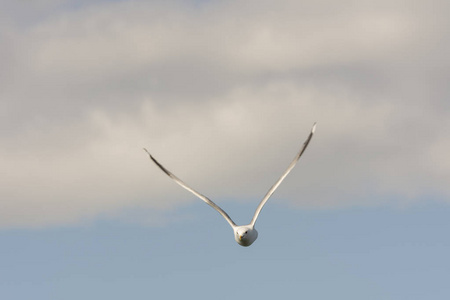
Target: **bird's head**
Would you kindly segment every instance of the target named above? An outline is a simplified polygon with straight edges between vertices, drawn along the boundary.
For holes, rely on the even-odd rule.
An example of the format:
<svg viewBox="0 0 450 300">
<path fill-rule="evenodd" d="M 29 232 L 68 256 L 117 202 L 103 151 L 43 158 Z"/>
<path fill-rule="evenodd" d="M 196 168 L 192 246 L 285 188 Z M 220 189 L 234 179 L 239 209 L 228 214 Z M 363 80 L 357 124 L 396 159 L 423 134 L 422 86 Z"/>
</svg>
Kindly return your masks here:
<svg viewBox="0 0 450 300">
<path fill-rule="evenodd" d="M 235 239 L 238 244 L 242 246 L 250 246 L 256 239 L 258 235 L 257 231 L 251 226 L 245 225 L 247 226 L 238 226 L 234 229 Z"/>
</svg>

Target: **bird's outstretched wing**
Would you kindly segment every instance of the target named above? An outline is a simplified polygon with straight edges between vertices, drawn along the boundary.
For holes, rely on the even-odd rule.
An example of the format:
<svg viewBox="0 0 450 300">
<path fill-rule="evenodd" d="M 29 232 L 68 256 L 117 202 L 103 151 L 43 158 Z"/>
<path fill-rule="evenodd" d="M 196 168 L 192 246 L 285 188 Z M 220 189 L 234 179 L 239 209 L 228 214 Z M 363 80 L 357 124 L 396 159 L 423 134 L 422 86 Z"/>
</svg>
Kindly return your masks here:
<svg viewBox="0 0 450 300">
<path fill-rule="evenodd" d="M 236 225 L 232 220 L 227 213 L 207 197 L 199 193 L 190 187 L 186 184 L 180 179 L 173 174 L 163 166 L 150 154 L 148 150 L 144 148 L 144 149 L 148 154 L 151 160 L 165 173 L 177 183 L 185 189 L 192 193 L 212 207 L 220 213 L 226 220 L 231 226 L 233 229 Z"/>
<path fill-rule="evenodd" d="M 287 169 L 274 185 L 273 185 L 264 197 L 258 206 L 256 210 L 252 220 L 250 224 L 252 226 L 254 226 L 257 219 L 263 207 L 268 200 L 274 192 L 284 179 L 294 167 L 303 153 L 306 149 L 314 133 L 316 125 L 316 123 L 315 122 L 310 133 L 307 139 L 304 143 L 302 147 L 291 163 Z"/>
</svg>

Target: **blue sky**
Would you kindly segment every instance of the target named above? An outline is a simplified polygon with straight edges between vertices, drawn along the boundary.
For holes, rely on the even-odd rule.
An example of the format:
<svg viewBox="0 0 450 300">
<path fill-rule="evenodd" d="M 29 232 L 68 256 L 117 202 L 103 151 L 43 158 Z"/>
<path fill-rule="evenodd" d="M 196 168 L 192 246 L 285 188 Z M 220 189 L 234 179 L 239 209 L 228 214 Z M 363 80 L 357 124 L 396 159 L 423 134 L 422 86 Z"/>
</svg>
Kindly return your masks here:
<svg viewBox="0 0 450 300">
<path fill-rule="evenodd" d="M 318 299 L 449 299 L 449 249 L 447 233 L 449 227 L 450 164 L 449 39 L 448 1 L 417 2 L 413 1 L 276 1 L 87 1 L 45 0 L 39 1 L 3 1 L 0 5 L 0 167 L 0 241 L 0 295 L 6 299 L 134 299 L 190 297 L 201 299 L 299 297 Z M 256 225 L 260 238 L 248 249 L 236 244 L 229 226 L 216 211 L 175 184 L 150 161 L 142 148 L 146 146 L 165 167 L 224 208 L 238 225 L 248 223 L 260 199 L 283 172 L 307 136 L 313 123 L 318 122 L 316 133 L 308 149 L 262 211 Z"/>
<path fill-rule="evenodd" d="M 2 248 L 0 263 L 4 271 L 1 276 L 2 294 L 9 299 L 25 299 L 31 297 L 38 299 L 61 298 L 67 299 L 122 298 L 145 299 L 152 297 L 170 298 L 183 296 L 224 299 L 231 297 L 254 297 L 270 299 L 276 296 L 294 296 L 318 299 L 336 298 L 341 299 L 420 299 L 427 297 L 444 300 L 449 294 L 447 283 L 449 266 L 448 255 L 450 244 L 446 238 L 449 208 L 441 205 L 403 210 L 373 209 L 351 209 L 332 211 L 291 211 L 272 205 L 264 214 L 259 227 L 261 237 L 250 247 L 244 248 L 237 245 L 227 224 L 210 217 L 211 209 L 202 209 L 202 205 L 194 205 L 187 210 L 208 222 L 198 220 L 169 225 L 162 228 L 152 228 L 114 222 L 101 222 L 80 228 L 56 228 L 36 231 L 12 230 L 1 232 Z M 231 206 L 232 210 L 251 209 L 251 205 Z"/>
</svg>

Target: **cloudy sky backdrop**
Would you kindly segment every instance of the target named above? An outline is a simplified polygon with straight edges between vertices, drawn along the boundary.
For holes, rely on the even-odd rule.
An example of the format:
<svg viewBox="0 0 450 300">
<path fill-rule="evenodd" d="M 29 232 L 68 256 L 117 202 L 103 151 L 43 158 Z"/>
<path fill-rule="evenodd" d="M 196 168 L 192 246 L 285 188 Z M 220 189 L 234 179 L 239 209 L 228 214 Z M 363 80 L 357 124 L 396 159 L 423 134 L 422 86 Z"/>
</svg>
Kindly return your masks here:
<svg viewBox="0 0 450 300">
<path fill-rule="evenodd" d="M 195 235 L 200 245 L 188 245 L 184 259 L 206 247 L 215 254 L 249 255 L 234 243 L 226 223 L 218 214 L 169 180 L 148 158 L 142 148 L 147 147 L 168 169 L 223 207 L 237 223 L 248 223 L 258 202 L 287 166 L 307 136 L 313 123 L 318 122 L 316 134 L 298 165 L 281 186 L 261 215 L 261 224 L 277 236 L 286 214 L 295 221 L 289 231 L 306 231 L 304 221 L 339 219 L 335 224 L 325 223 L 329 227 L 355 228 L 343 219 L 395 222 L 400 219 L 411 226 L 402 227 L 397 236 L 421 236 L 429 251 L 396 244 L 394 238 L 382 235 L 391 229 L 370 224 L 379 243 L 391 241 L 399 247 L 379 254 L 380 261 L 396 261 L 407 252 L 419 251 L 413 261 L 434 255 L 436 264 L 425 264 L 419 273 L 429 270 L 428 278 L 437 292 L 440 278 L 448 276 L 441 264 L 447 257 L 437 255 L 450 247 L 436 231 L 450 227 L 443 212 L 450 212 L 450 84 L 450 26 L 448 1 L 146 1 L 1 0 L 0 14 L 0 228 L 5 243 L 41 249 L 47 259 L 30 250 L 29 256 L 36 258 L 35 271 L 61 255 L 58 272 L 40 282 L 12 245 L 5 253 L 18 275 L 3 282 L 11 296 L 18 285 L 27 283 L 39 288 L 44 300 L 55 287 L 51 282 L 66 279 L 59 296 L 79 284 L 90 291 L 113 290 L 110 299 L 122 294 L 110 284 L 108 267 L 98 274 L 90 269 L 94 254 L 65 260 L 59 241 L 68 235 L 79 244 L 92 243 L 109 231 L 119 232 L 110 241 L 128 243 L 133 250 L 141 239 L 122 241 L 131 232 L 149 240 L 182 248 Z M 276 263 L 277 257 L 302 255 L 310 268 L 345 279 L 325 244 L 333 270 L 327 263 L 314 264 L 316 249 L 305 249 L 305 237 L 334 243 L 335 235 L 328 234 L 324 226 L 293 237 L 302 241 L 279 244 L 277 238 L 263 243 L 264 231 L 250 252 L 255 256 L 269 248 L 257 265 L 268 263 L 268 270 L 291 275 L 289 259 Z M 160 268 L 170 274 L 159 280 L 180 283 L 184 273 L 202 279 L 236 273 L 229 265 L 185 265 L 167 248 L 154 249 L 153 260 L 170 257 Z M 344 299 L 359 299 L 368 293 L 375 299 L 414 299 L 400 283 L 395 291 L 383 286 L 383 274 L 365 280 L 360 292 L 341 291 Z M 141 280 L 130 281 L 121 291 L 139 291 L 135 298 L 144 299 L 151 292 L 140 289 L 152 282 L 142 269 Z M 410 231 L 422 217 L 440 224 L 420 232 Z M 219 237 L 200 239 L 204 226 L 217 228 Z M 355 268 L 347 282 L 351 283 L 367 270 Z M 79 261 L 86 276 L 70 277 Z M 111 263 L 133 254 L 112 252 Z M 290 279 L 276 287 L 294 292 Z M 441 291 L 429 299 L 446 299 L 450 291 Z M 90 286 L 84 279 L 95 276 L 99 284 Z M 111 247 L 100 241 L 93 252 Z M 352 266 L 351 251 L 341 250 Z M 412 271 L 398 266 L 399 277 Z M 359 257 L 363 264 L 373 256 Z M 245 261 L 234 266 L 246 269 Z M 357 239 L 347 238 L 354 243 L 366 242 Z M 161 235 L 168 230 L 178 234 Z M 413 278 L 424 285 L 424 278 Z M 116 270 L 132 270 L 119 266 Z M 368 240 L 367 249 L 374 249 Z"/>
</svg>

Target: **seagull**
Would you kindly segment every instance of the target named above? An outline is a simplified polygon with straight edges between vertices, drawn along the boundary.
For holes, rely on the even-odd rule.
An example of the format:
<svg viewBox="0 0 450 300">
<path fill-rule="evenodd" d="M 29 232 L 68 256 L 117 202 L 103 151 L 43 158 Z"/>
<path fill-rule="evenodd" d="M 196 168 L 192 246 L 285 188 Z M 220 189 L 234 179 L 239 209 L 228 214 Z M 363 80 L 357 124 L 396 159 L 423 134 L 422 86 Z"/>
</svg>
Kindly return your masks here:
<svg viewBox="0 0 450 300">
<path fill-rule="evenodd" d="M 190 187 L 159 163 L 150 153 L 145 147 L 144 149 L 150 158 L 158 167 L 178 184 L 205 202 L 212 207 L 223 216 L 233 229 L 236 242 L 240 245 L 246 247 L 250 246 L 258 237 L 258 233 L 255 227 L 256 221 L 263 207 L 284 179 L 294 167 L 303 153 L 306 149 L 315 131 L 316 124 L 315 122 L 308 137 L 295 157 L 286 170 L 274 185 L 269 190 L 259 204 L 250 223 L 246 225 L 237 226 L 226 212 L 216 204 L 208 198 Z"/>
</svg>

